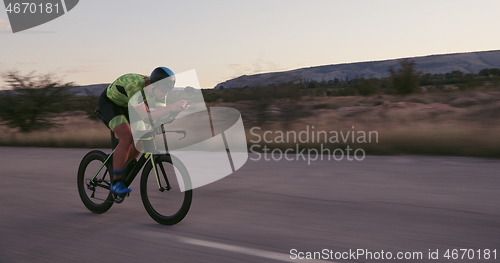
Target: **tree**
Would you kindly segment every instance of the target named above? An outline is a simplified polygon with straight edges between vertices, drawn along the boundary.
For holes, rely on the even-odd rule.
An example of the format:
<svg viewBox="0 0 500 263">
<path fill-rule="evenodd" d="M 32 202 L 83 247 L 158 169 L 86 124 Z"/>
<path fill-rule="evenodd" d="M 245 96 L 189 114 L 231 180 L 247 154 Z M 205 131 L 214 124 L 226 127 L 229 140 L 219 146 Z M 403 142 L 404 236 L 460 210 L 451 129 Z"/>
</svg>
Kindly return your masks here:
<svg viewBox="0 0 500 263">
<path fill-rule="evenodd" d="M 408 59 L 404 59 L 400 61 L 400 68 L 396 69 L 396 70 L 392 67 L 389 68 L 390 77 L 392 81 L 393 88 L 394 88 L 396 93 L 402 95 L 409 94 L 413 93 L 417 91 L 419 86 L 419 80 L 421 72 L 415 70 L 416 63 L 412 60 Z"/>
<path fill-rule="evenodd" d="M 488 76 L 490 75 L 489 70 L 490 69 L 487 68 L 480 70 L 478 74 L 480 76 Z"/>
<path fill-rule="evenodd" d="M 491 75 L 496 76 L 500 76 L 500 69 L 498 68 L 490 68 L 489 72 L 490 74 Z"/>
<path fill-rule="evenodd" d="M 454 70 L 456 71 L 452 71 L 451 73 L 447 73 L 445 74 L 445 78 L 449 80 L 460 80 L 464 77 L 464 73 L 458 70 Z"/>
<path fill-rule="evenodd" d="M 374 78 L 366 79 L 364 78 L 354 79 L 352 86 L 359 94 L 359 95 L 366 96 L 370 96 L 377 93 L 379 89 L 380 83 L 379 79 Z"/>
<path fill-rule="evenodd" d="M 315 81 L 311 81 L 307 84 L 306 89 L 315 89 L 317 86 Z"/>
<path fill-rule="evenodd" d="M 10 71 L 2 75 L 10 90 L 4 91 L 0 94 L 0 122 L 12 128 L 17 128 L 21 132 L 29 132 L 35 130 L 52 128 L 58 125 L 47 118 L 47 114 L 61 112 L 67 109 L 67 105 L 72 99 L 74 95 L 69 89 L 74 83 L 64 83 L 53 76 L 49 74 L 41 75 L 36 75 L 32 72 L 26 75 L 22 75 L 19 71 Z"/>
</svg>

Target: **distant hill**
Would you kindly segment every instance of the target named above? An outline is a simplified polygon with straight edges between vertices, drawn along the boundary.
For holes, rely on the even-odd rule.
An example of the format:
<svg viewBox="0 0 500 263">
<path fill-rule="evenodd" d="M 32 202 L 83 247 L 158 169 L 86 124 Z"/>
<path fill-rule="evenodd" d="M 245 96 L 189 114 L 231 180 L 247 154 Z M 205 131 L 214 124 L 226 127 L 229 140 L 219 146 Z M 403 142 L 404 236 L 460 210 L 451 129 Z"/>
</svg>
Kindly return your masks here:
<svg viewBox="0 0 500 263">
<path fill-rule="evenodd" d="M 77 86 L 70 89 L 73 91 L 79 96 L 100 96 L 104 89 L 105 89 L 111 84 L 93 84 L 91 85 Z M 174 90 L 181 90 L 184 88 L 176 87 L 175 86 Z"/>
<path fill-rule="evenodd" d="M 70 90 L 74 92 L 78 96 L 99 96 L 105 88 L 109 86 L 109 84 L 94 84 L 90 85 L 87 85 L 71 87 Z M 10 93 L 13 91 L 11 90 L 0 90 L 0 93 Z"/>
<path fill-rule="evenodd" d="M 71 89 L 72 91 L 76 92 L 76 95 L 85 96 L 99 96 L 102 92 L 103 90 L 109 86 L 109 84 L 92 84 L 94 85 L 77 86 Z"/>
<path fill-rule="evenodd" d="M 110 84 L 92 84 L 90 85 L 86 85 L 71 87 L 70 90 L 74 92 L 76 96 L 100 96 L 101 94 Z M 0 93 L 5 92 L 10 93 L 8 92 L 12 92 L 12 90 L 0 90 Z M 177 87 L 173 89 L 175 90 L 179 90 L 184 88 L 179 88 Z"/>
<path fill-rule="evenodd" d="M 398 68 L 400 59 L 364 62 L 331 65 L 319 66 L 280 72 L 265 73 L 252 75 L 245 75 L 217 84 L 215 89 L 223 88 L 239 88 L 247 86 L 264 86 L 270 84 L 277 84 L 285 82 L 309 80 L 319 81 L 317 82 L 332 80 L 336 78 L 341 79 L 350 79 L 363 77 L 368 78 L 383 78 L 389 75 L 388 71 L 389 67 L 393 67 Z M 442 74 L 457 70 L 467 73 L 478 73 L 481 69 L 488 68 L 500 68 L 500 50 L 490 51 L 436 55 L 409 58 L 417 63 L 416 68 L 424 73 L 437 74 Z"/>
</svg>

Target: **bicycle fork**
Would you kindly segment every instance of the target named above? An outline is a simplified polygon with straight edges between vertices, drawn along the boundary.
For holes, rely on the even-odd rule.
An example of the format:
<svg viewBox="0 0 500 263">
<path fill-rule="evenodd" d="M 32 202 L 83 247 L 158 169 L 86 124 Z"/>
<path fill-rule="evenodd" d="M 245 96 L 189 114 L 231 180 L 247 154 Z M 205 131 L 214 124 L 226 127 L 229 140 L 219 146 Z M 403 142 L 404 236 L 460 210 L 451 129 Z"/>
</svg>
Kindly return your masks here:
<svg viewBox="0 0 500 263">
<path fill-rule="evenodd" d="M 151 156 L 151 162 L 157 183 L 159 191 L 163 192 L 164 191 L 166 190 L 169 191 L 172 189 L 169 182 L 168 178 L 167 178 L 165 170 L 162 164 L 159 165 L 161 171 L 164 179 L 166 183 L 166 188 L 161 185 L 160 179 L 156 165 L 155 161 L 152 155 Z"/>
</svg>

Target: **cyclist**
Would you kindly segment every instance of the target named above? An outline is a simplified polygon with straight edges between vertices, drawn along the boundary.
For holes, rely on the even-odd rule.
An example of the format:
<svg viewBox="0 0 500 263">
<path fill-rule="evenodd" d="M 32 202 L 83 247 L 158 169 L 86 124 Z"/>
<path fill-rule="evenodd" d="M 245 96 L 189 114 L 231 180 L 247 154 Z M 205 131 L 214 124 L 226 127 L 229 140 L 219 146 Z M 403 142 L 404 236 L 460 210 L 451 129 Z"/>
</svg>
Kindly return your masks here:
<svg viewBox="0 0 500 263">
<path fill-rule="evenodd" d="M 104 90 L 99 99 L 99 110 L 118 140 L 118 145 L 116 146 L 113 158 L 113 175 L 111 189 L 112 193 L 119 194 L 124 194 L 128 193 L 132 190 L 125 185 L 121 179 L 124 178 L 124 168 L 126 163 L 138 157 L 139 153 L 135 147 L 131 129 L 128 108 L 129 101 L 134 94 L 142 91 L 147 85 L 152 85 L 152 91 L 156 100 L 165 102 L 169 92 L 173 90 L 175 82 L 175 75 L 171 70 L 165 67 L 158 67 L 152 71 L 150 76 L 132 73 L 123 75 L 118 78 Z M 150 117 L 154 119 L 165 116 L 172 111 L 181 111 L 187 107 L 187 101 L 181 100 L 169 105 L 157 106 L 155 101 L 155 111 L 150 111 L 147 103 L 142 103 L 134 107 L 139 115 L 144 118 Z M 166 78 L 166 81 L 157 82 Z M 148 103 L 151 107 L 151 102 Z"/>
</svg>

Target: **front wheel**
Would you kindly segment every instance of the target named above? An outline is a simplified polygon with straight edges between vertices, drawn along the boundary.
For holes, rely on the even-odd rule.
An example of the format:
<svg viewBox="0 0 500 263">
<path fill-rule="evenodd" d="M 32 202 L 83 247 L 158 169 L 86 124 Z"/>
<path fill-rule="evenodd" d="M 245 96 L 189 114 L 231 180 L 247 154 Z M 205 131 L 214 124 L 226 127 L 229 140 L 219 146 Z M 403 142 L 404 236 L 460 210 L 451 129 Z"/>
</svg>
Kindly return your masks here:
<svg viewBox="0 0 500 263">
<path fill-rule="evenodd" d="M 164 225 L 173 225 L 178 223 L 185 217 L 189 210 L 192 199 L 192 190 L 181 192 L 183 186 L 190 189 L 191 183 L 187 170 L 180 161 L 176 161 L 175 167 L 171 159 L 176 157 L 169 155 L 162 155 L 154 158 L 154 168 L 150 160 L 143 169 L 140 186 L 141 198 L 144 206 L 149 215 L 157 222 Z M 178 178 L 182 178 L 179 182 Z"/>
<path fill-rule="evenodd" d="M 108 157 L 103 151 L 95 150 L 88 153 L 81 161 L 78 171 L 77 179 L 78 191 L 81 199 L 84 204 L 91 212 L 99 214 L 105 212 L 110 209 L 113 204 L 113 199 L 109 190 L 111 182 L 111 176 L 110 172 L 112 168 L 110 158 L 106 164 L 105 163 Z"/>
</svg>

